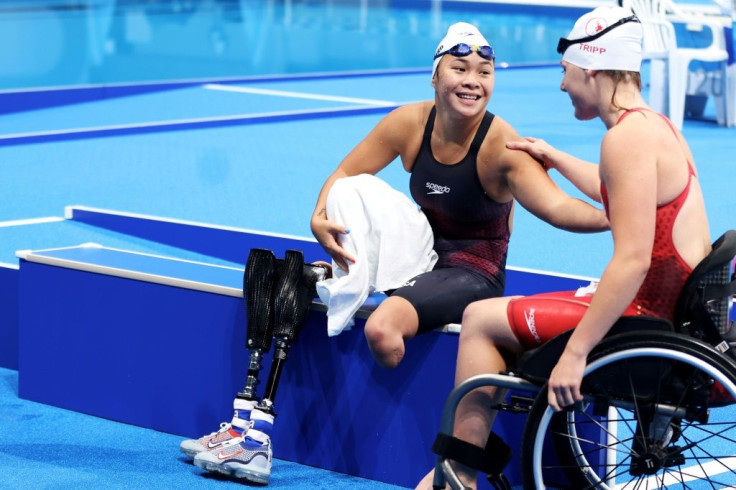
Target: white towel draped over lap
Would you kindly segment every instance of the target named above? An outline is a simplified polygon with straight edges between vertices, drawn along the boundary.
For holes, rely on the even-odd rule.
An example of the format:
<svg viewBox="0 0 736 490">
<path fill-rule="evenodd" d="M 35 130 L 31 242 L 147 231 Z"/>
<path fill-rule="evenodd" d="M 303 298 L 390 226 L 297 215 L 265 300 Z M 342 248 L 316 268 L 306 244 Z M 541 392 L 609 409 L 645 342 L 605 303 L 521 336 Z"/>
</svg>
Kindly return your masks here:
<svg viewBox="0 0 736 490">
<path fill-rule="evenodd" d="M 317 293 L 327 307 L 328 335 L 335 336 L 353 325 L 353 317 L 371 292 L 396 289 L 418 274 L 431 270 L 438 259 L 433 247 L 433 233 L 424 213 L 404 194 L 392 188 L 382 180 L 372 175 L 363 174 L 337 180 L 333 185 L 327 198 L 327 215 L 329 219 L 345 226 L 351 232 L 340 237 L 341 246 L 357 260 L 354 264 L 350 264 L 349 273 L 345 273 L 333 262 L 333 277 L 317 283 Z"/>
</svg>

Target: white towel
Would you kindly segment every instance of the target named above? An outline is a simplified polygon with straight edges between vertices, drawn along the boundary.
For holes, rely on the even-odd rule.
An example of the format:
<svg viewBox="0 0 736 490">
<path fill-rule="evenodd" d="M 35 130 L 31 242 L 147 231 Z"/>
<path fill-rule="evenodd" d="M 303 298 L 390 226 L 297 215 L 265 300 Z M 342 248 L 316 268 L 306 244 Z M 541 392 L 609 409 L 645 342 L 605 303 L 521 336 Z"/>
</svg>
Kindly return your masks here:
<svg viewBox="0 0 736 490">
<path fill-rule="evenodd" d="M 329 219 L 345 226 L 351 233 L 341 236 L 341 246 L 357 260 L 349 266 L 349 273 L 345 273 L 333 262 L 333 277 L 317 283 L 317 293 L 327 308 L 328 326 L 328 336 L 335 336 L 353 325 L 353 317 L 371 292 L 398 288 L 414 276 L 432 269 L 437 260 L 437 255 L 433 248 L 433 233 L 424 213 L 404 194 L 392 188 L 374 175 L 363 174 L 337 180 L 333 185 L 327 198 L 327 215 Z"/>
</svg>

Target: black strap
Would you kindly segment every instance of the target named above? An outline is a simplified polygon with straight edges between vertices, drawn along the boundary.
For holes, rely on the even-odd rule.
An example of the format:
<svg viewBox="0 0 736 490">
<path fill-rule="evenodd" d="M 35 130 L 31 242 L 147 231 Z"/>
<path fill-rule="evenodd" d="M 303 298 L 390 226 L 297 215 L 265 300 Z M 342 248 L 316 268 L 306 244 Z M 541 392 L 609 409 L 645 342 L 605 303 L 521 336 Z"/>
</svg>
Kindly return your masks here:
<svg viewBox="0 0 736 490">
<path fill-rule="evenodd" d="M 510 448 L 496 433 L 491 433 L 485 448 L 481 448 L 475 445 L 440 432 L 433 443 L 432 451 L 436 454 L 455 461 L 489 475 L 489 482 L 492 478 L 505 481 L 502 471 L 511 459 L 512 453 Z"/>
<path fill-rule="evenodd" d="M 470 154 L 476 155 L 478 151 L 486 136 L 495 115 L 487 111 L 484 115 L 483 119 L 475 135 L 468 152 Z"/>
<path fill-rule="evenodd" d="M 435 106 L 433 106 L 430 112 L 425 128 L 423 135 L 422 141 L 422 145 L 426 147 L 431 153 L 431 134 L 433 130 L 435 120 L 436 110 Z"/>
<path fill-rule="evenodd" d="M 507 466 L 510 461 L 512 456 L 512 452 L 509 446 L 496 434 L 491 432 L 485 447 L 485 451 L 494 467 L 494 471 L 487 473 L 487 479 L 495 490 L 512 490 L 512 487 L 507 477 L 502 471 Z"/>
<path fill-rule="evenodd" d="M 709 301 L 715 299 L 719 299 L 724 298 L 728 296 L 732 296 L 736 294 L 736 280 L 729 283 L 721 284 L 710 284 L 703 286 L 703 290 L 702 297 L 704 301 Z"/>
<path fill-rule="evenodd" d="M 467 153 L 475 155 L 478 151 L 486 136 L 495 115 L 487 111 L 486 111 L 482 121 L 473 139 Z M 422 145 L 426 147 L 431 155 L 431 136 L 435 122 L 436 108 L 434 105 L 430 112 L 424 131 L 422 141 Z"/>
</svg>

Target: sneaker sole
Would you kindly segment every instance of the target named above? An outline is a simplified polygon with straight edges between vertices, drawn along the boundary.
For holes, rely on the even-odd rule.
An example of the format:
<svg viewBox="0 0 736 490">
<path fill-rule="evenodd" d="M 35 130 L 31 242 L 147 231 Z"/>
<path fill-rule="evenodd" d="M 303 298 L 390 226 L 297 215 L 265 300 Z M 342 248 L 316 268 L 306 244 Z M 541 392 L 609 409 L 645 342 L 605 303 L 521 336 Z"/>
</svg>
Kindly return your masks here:
<svg viewBox="0 0 736 490">
<path fill-rule="evenodd" d="M 194 449 L 189 449 L 182 447 L 180 447 L 180 451 L 186 455 L 188 457 L 193 458 L 202 451 L 198 451 Z"/>
<path fill-rule="evenodd" d="M 195 459 L 194 464 L 199 467 L 208 471 L 220 473 L 236 478 L 245 480 L 249 482 L 266 485 L 269 483 L 270 473 L 264 473 L 242 468 L 241 465 L 230 463 L 219 464 Z"/>
</svg>

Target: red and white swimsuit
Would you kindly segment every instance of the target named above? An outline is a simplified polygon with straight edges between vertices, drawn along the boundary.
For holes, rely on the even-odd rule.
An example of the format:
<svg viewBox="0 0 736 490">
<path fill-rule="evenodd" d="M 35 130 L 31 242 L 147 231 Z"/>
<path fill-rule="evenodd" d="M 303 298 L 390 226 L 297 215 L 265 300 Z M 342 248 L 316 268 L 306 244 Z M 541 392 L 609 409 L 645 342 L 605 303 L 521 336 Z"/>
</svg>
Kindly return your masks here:
<svg viewBox="0 0 736 490">
<path fill-rule="evenodd" d="M 688 159 L 689 176 L 684 190 L 674 199 L 656 209 L 655 234 L 650 268 L 634 300 L 626 309 L 622 316 L 654 316 L 673 320 L 676 301 L 692 269 L 682 258 L 675 248 L 672 235 L 674 224 L 679 212 L 688 196 L 692 179 L 695 174 L 691 163 Z M 509 322 L 521 344 L 527 349 L 536 347 L 557 335 L 577 326 L 588 307 L 592 298 L 592 294 L 576 296 L 576 291 L 561 292 L 540 294 L 511 300 L 507 310 Z M 601 183 L 601 195 L 604 207 L 608 214 L 608 200 L 607 189 Z M 638 112 L 646 109 L 632 109 L 625 112 L 618 120 L 617 124 L 632 112 Z M 674 132 L 674 128 L 667 118 L 660 115 Z"/>
</svg>

